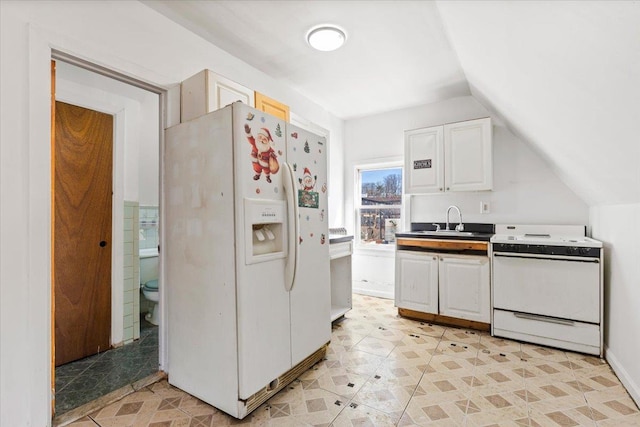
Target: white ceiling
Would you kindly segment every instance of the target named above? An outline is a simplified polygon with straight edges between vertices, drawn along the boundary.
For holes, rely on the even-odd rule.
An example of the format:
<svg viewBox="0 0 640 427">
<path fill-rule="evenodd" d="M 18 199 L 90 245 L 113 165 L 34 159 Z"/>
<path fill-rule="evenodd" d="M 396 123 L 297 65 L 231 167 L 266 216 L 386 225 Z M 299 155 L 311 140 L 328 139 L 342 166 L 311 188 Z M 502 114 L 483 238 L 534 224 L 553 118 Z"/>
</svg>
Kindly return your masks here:
<svg viewBox="0 0 640 427">
<path fill-rule="evenodd" d="M 456 55 L 446 37 L 436 4 L 430 1 L 195 1 L 153 0 L 144 3 L 247 63 L 291 87 L 342 119 L 346 119 L 444 100 L 452 97 L 470 94 L 467 82 Z M 306 33 L 314 26 L 328 23 L 335 24 L 345 29 L 348 35 L 346 44 L 339 50 L 331 52 L 314 51 L 305 41 Z"/>
<path fill-rule="evenodd" d="M 300 92 L 338 117 L 346 120 L 382 112 L 431 103 L 463 95 L 472 95 L 545 158 L 560 177 L 589 204 L 639 203 L 640 197 L 640 1 L 311 1 L 192 1 L 152 0 L 144 3 L 238 58 Z M 311 27 L 323 23 L 337 24 L 348 32 L 348 40 L 344 47 L 334 52 L 315 52 L 306 44 L 304 36 Z"/>
</svg>

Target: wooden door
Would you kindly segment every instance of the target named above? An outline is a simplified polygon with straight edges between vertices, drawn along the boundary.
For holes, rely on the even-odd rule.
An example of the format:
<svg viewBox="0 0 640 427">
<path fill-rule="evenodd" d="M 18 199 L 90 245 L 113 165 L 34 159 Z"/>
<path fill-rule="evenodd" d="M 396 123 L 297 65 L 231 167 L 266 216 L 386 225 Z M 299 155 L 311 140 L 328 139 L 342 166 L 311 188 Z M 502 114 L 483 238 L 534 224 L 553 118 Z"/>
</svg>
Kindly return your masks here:
<svg viewBox="0 0 640 427">
<path fill-rule="evenodd" d="M 255 108 L 266 113 L 286 121 L 289 122 L 290 116 L 289 106 L 281 103 L 258 92 L 255 92 Z"/>
<path fill-rule="evenodd" d="M 56 102 L 55 112 L 54 165 L 53 195 L 54 199 L 54 250 L 53 259 L 55 306 L 55 362 L 56 366 L 106 350 L 110 347 L 111 311 L 112 172 L 113 156 L 113 116 L 60 102 Z"/>
</svg>

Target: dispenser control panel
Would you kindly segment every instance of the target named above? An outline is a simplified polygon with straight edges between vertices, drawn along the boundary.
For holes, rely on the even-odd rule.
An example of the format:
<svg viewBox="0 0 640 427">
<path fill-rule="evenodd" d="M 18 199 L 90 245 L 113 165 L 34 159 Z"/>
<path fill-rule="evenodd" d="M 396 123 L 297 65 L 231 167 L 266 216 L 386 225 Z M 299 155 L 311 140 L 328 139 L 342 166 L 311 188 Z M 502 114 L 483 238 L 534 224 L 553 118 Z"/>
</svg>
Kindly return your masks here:
<svg viewBox="0 0 640 427">
<path fill-rule="evenodd" d="M 250 206 L 252 207 L 250 215 L 251 217 L 251 223 L 255 224 L 274 223 L 279 223 L 283 222 L 284 218 L 284 206 L 279 203 L 263 204 L 259 203 L 255 203 Z"/>
</svg>

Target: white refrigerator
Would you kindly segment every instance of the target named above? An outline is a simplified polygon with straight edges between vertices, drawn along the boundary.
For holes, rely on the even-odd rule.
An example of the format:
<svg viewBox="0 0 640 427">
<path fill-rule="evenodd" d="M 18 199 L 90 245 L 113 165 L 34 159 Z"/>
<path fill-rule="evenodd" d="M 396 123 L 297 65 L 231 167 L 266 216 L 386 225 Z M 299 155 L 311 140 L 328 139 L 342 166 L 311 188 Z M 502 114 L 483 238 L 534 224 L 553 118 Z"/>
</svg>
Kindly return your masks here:
<svg viewBox="0 0 640 427">
<path fill-rule="evenodd" d="M 168 338 L 168 374 L 170 383 L 237 418 L 242 418 L 324 356 L 331 335 L 329 248 L 327 210 L 327 147 L 325 139 L 240 103 L 234 104 L 166 130 L 164 185 L 165 244 L 161 250 L 164 256 Z"/>
</svg>

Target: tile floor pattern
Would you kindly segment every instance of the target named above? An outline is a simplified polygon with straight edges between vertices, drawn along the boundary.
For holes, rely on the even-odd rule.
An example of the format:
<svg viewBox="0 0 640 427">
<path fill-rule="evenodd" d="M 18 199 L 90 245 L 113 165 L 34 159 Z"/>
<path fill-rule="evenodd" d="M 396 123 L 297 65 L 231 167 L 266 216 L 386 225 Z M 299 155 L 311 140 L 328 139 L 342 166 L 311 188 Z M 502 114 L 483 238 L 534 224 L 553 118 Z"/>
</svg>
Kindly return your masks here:
<svg viewBox="0 0 640 427">
<path fill-rule="evenodd" d="M 205 427 L 231 425 L 264 426 L 531 426 L 640 426 L 640 412 L 606 362 L 599 358 L 495 338 L 486 333 L 427 324 L 398 317 L 392 301 L 354 294 L 352 310 L 341 323 L 334 325 L 331 344 L 326 359 L 317 364 L 243 420 L 236 420 L 163 381 L 145 388 L 74 423 L 74 427 L 117 426 L 177 426 Z"/>
<path fill-rule="evenodd" d="M 151 324 L 142 318 L 141 325 L 140 339 L 124 346 L 56 367 L 55 372 L 55 388 L 56 392 L 55 409 L 55 414 L 62 414 L 129 384 L 133 383 L 158 371 L 159 360 L 158 345 L 158 327 Z"/>
</svg>

